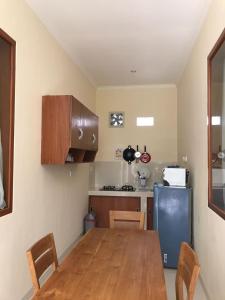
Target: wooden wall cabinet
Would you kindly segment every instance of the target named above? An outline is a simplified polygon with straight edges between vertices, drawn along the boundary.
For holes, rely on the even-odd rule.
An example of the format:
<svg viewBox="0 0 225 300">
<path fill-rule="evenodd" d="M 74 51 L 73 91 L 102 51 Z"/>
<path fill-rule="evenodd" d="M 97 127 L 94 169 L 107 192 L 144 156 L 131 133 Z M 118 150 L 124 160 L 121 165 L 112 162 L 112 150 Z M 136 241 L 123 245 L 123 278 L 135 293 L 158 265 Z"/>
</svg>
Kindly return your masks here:
<svg viewBox="0 0 225 300">
<path fill-rule="evenodd" d="M 61 96 L 43 96 L 42 103 L 42 140 L 41 163 L 44 164 L 59 164 L 79 162 L 93 162 L 98 149 L 98 117 L 71 95 L 63 95 Z"/>
<path fill-rule="evenodd" d="M 139 197 L 109 196 L 89 196 L 89 209 L 92 209 L 96 214 L 96 227 L 104 227 L 108 228 L 109 226 L 109 211 L 112 210 L 121 210 L 136 211 L 140 211 L 140 199 Z"/>
</svg>

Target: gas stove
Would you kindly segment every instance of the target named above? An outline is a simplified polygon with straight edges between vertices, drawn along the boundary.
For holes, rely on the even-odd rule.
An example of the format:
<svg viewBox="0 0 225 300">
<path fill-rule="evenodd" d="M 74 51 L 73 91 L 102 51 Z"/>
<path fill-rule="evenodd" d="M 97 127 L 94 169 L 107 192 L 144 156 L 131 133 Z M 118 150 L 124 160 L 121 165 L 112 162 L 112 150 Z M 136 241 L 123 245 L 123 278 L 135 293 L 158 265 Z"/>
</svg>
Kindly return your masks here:
<svg viewBox="0 0 225 300">
<path fill-rule="evenodd" d="M 102 191 L 125 191 L 134 192 L 136 189 L 131 185 L 124 185 L 120 187 L 112 185 L 105 185 L 101 188 L 99 189 Z"/>
</svg>

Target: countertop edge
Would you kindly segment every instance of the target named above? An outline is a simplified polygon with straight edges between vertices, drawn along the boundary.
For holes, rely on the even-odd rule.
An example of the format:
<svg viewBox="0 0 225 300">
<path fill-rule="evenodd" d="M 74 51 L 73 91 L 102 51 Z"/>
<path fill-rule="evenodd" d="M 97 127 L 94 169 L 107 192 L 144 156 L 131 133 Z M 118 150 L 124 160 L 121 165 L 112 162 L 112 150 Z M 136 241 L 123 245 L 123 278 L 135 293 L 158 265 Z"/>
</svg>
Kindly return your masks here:
<svg viewBox="0 0 225 300">
<path fill-rule="evenodd" d="M 93 190 L 89 190 L 88 193 L 89 196 L 117 196 L 122 197 L 120 196 L 129 197 L 153 197 L 153 192 L 151 191 L 136 191 L 132 192 L 122 191 L 102 191 L 91 189 Z"/>
</svg>

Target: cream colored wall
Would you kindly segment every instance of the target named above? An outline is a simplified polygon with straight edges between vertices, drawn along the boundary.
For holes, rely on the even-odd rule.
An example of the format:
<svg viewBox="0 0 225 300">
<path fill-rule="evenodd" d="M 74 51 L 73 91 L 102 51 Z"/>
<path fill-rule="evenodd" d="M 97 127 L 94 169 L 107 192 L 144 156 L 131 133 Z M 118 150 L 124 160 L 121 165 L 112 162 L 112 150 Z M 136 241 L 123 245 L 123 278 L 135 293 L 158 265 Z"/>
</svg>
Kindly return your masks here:
<svg viewBox="0 0 225 300">
<path fill-rule="evenodd" d="M 120 147 L 124 149 L 129 145 L 136 147 L 137 143 L 140 147 L 140 150 L 143 150 L 144 145 L 147 145 L 147 149 L 151 154 L 154 161 L 177 161 L 177 94 L 176 87 L 172 85 L 157 85 L 154 86 L 108 87 L 98 88 L 97 93 L 97 99 L 96 110 L 99 117 L 99 151 L 96 159 L 102 161 L 113 160 L 116 147 Z M 108 114 L 113 111 L 121 111 L 125 112 L 125 124 L 124 128 L 110 128 L 108 124 Z M 153 116 L 155 119 L 155 125 L 152 127 L 136 127 L 136 118 L 141 116 Z"/>
<path fill-rule="evenodd" d="M 207 56 L 211 50 L 225 26 L 225 1 L 219 0 L 214 0 L 211 5 L 210 10 L 192 53 L 181 80 L 178 86 L 178 151 L 180 161 L 182 156 L 187 154 L 188 158 L 188 164 L 191 170 L 193 182 L 194 202 L 194 241 L 195 247 L 198 253 L 201 265 L 201 274 L 203 281 L 211 300 L 220 300 L 225 298 L 225 286 L 224 282 L 225 274 L 225 221 L 212 211 L 207 204 L 208 199 L 207 190 L 208 186 L 207 155 Z"/>
<path fill-rule="evenodd" d="M 1 239 L 0 248 L 0 300 L 19 300 L 31 287 L 31 281 L 25 254 L 26 249 L 35 241 L 48 232 L 53 232 L 55 237 L 58 255 L 62 254 L 67 247 L 78 237 L 82 230 L 82 220 L 87 208 L 88 172 L 88 164 L 83 164 L 71 166 L 44 166 L 40 165 L 41 119 L 41 96 L 45 94 L 73 94 L 91 109 L 95 111 L 95 88 L 86 80 L 78 69 L 41 24 L 23 0 L 0 0 L 0 27 L 15 39 L 17 43 L 16 56 L 15 125 L 14 184 L 14 202 L 13 213 L 0 218 L 0 235 Z M 72 177 L 68 175 L 72 170 Z"/>
</svg>

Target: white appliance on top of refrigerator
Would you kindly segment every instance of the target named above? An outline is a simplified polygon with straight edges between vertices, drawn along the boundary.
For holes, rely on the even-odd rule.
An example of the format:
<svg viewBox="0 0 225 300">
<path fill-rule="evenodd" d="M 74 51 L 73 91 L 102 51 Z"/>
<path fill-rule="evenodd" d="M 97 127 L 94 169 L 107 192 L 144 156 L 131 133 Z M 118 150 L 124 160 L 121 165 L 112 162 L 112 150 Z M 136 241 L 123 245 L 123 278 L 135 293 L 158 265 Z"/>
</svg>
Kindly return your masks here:
<svg viewBox="0 0 225 300">
<path fill-rule="evenodd" d="M 166 167 L 168 168 L 164 168 L 163 173 L 163 178 L 169 185 L 170 186 L 181 186 L 185 187 L 187 183 L 187 169 L 185 168 L 175 167 Z"/>
</svg>

